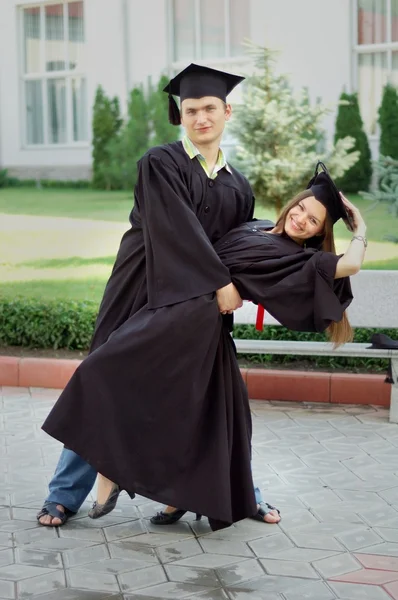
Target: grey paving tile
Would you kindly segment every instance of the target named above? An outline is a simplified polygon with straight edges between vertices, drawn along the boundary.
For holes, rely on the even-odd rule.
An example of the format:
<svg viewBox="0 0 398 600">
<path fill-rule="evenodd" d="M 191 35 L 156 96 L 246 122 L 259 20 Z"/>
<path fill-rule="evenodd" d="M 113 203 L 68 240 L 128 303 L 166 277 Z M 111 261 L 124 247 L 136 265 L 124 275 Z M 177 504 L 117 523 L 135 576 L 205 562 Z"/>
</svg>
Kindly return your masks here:
<svg viewBox="0 0 398 600">
<path fill-rule="evenodd" d="M 122 573 L 149 567 L 149 563 L 147 561 L 141 560 L 122 558 L 112 558 L 110 559 L 105 559 L 80 565 L 77 567 L 81 570 L 88 570 L 94 573 L 108 573 L 117 575 Z"/>
<path fill-rule="evenodd" d="M 213 539 L 209 539 L 203 538 L 199 542 L 204 551 L 208 553 L 219 554 L 234 556 L 249 557 L 253 557 L 253 553 L 250 549 L 247 544 L 241 542 L 233 541 L 226 541 Z"/>
<path fill-rule="evenodd" d="M 108 544 L 108 549 L 112 558 L 126 558 L 140 560 L 144 560 L 150 564 L 158 564 L 158 560 L 154 549 L 150 547 L 138 545 L 130 541 L 122 541 Z"/>
<path fill-rule="evenodd" d="M 338 582 L 329 584 L 331 588 L 338 596 L 342 600 L 391 600 L 391 596 L 381 588 L 373 585 L 367 585 L 343 583 L 336 583 Z"/>
<path fill-rule="evenodd" d="M 105 544 L 100 544 L 102 545 L 98 545 L 86 548 L 69 550 L 70 551 L 63 552 L 63 558 L 65 563 L 65 567 L 68 568 L 76 567 L 87 564 L 110 558 L 109 550 Z"/>
<path fill-rule="evenodd" d="M 131 541 L 139 545 L 147 546 L 152 547 L 158 547 L 164 545 L 169 545 L 183 540 L 188 539 L 193 537 L 193 533 L 187 534 L 177 534 L 167 533 L 168 530 L 161 534 L 150 533 L 137 535 L 131 538 L 124 538 L 123 541 Z M 211 531 L 209 526 L 207 524 L 205 527 L 205 531 Z"/>
<path fill-rule="evenodd" d="M 38 548 L 44 550 L 51 550 L 66 551 L 70 549 L 77 549 L 89 547 L 94 545 L 94 543 L 90 541 L 86 540 L 80 540 L 72 538 L 62 538 L 54 537 L 56 538 L 40 539 L 26 545 L 29 547 L 34 548 Z"/>
<path fill-rule="evenodd" d="M 153 566 L 145 569 L 141 569 L 137 571 L 120 575 L 118 579 L 120 583 L 121 591 L 128 592 L 138 590 L 142 590 L 151 586 L 166 582 L 167 580 L 165 573 L 162 567 L 158 566 Z"/>
<path fill-rule="evenodd" d="M 328 550 L 323 550 L 308 548 L 292 548 L 292 549 L 277 553 L 272 557 L 279 560 L 283 560 L 305 562 L 311 563 L 314 561 L 323 559 L 331 556 L 335 556 L 339 552 Z"/>
<path fill-rule="evenodd" d="M 305 525 L 317 524 L 319 522 L 311 512 L 307 509 L 297 509 L 299 510 L 292 511 L 282 515 L 282 520 L 280 523 L 280 527 L 284 530 L 288 530 L 293 529 L 297 527 L 301 527 Z"/>
<path fill-rule="evenodd" d="M 295 577 L 287 577 L 279 576 L 265 575 L 259 578 L 250 580 L 238 585 L 234 586 L 235 589 L 239 589 L 256 591 L 267 592 L 272 592 L 282 594 L 290 590 L 298 590 L 308 584 L 308 579 L 304 579 Z"/>
<path fill-rule="evenodd" d="M 15 586 L 14 582 L 0 579 L 0 597 L 9 600 L 14 600 L 16 597 L 16 593 Z"/>
<path fill-rule="evenodd" d="M 232 586 L 254 578 L 260 577 L 264 575 L 264 570 L 258 560 L 254 559 L 250 559 L 241 563 L 219 568 L 217 569 L 217 573 L 223 585 Z"/>
<path fill-rule="evenodd" d="M 325 578 L 334 577 L 362 569 L 362 567 L 358 561 L 348 553 L 344 553 L 335 556 L 313 562 L 314 568 Z"/>
<path fill-rule="evenodd" d="M 325 535 L 308 533 L 291 533 L 290 537 L 295 544 L 300 548 L 318 549 L 325 551 L 331 551 L 342 552 L 344 549 L 343 545 L 339 543 L 336 539 L 329 535 Z"/>
<path fill-rule="evenodd" d="M 11 565 L 0 567 L 0 580 L 4 580 L 17 581 L 29 578 L 51 573 L 51 569 L 18 564 L 11 564 Z"/>
<path fill-rule="evenodd" d="M 23 580 L 17 583 L 17 595 L 18 599 L 22 599 L 35 597 L 40 594 L 51 592 L 51 593 L 66 587 L 65 575 L 63 571 L 57 570 L 48 574 Z"/>
<path fill-rule="evenodd" d="M 336 535 L 336 538 L 343 543 L 346 548 L 351 551 L 354 551 L 374 545 L 378 543 L 382 543 L 383 539 L 373 531 L 368 528 L 363 528 L 362 530 L 358 530 L 351 532 Z"/>
<path fill-rule="evenodd" d="M 62 557 L 60 553 L 53 551 L 30 550 L 22 548 L 18 548 L 15 552 L 16 563 L 51 569 L 63 569 Z"/>
<path fill-rule="evenodd" d="M 319 579 L 320 577 L 318 573 L 313 568 L 313 567 L 306 562 L 270 559 L 261 559 L 260 561 L 266 572 L 271 575 L 289 576 L 313 579 Z"/>
<path fill-rule="evenodd" d="M 127 538 L 145 533 L 147 532 L 144 526 L 141 521 L 137 520 L 138 521 L 128 521 L 124 523 L 110 526 L 103 529 L 107 541 L 115 541 L 120 539 Z"/>
<path fill-rule="evenodd" d="M 58 533 L 56 528 L 50 527 L 44 527 L 42 526 L 31 529 L 19 531 L 14 534 L 14 538 L 17 545 L 23 545 L 27 544 L 44 542 L 45 543 L 50 540 L 58 539 Z"/>
<path fill-rule="evenodd" d="M 111 598 L 114 600 L 123 600 L 123 598 L 116 594 L 109 595 L 109 592 L 96 592 L 80 589 L 71 589 L 69 588 L 38 595 L 34 597 L 34 600 L 107 600 Z"/>
<path fill-rule="evenodd" d="M 282 596 L 280 594 L 267 591 L 262 592 L 258 590 L 257 591 L 233 588 L 227 588 L 228 593 L 231 599 L 232 600 L 281 600 Z"/>
<path fill-rule="evenodd" d="M 281 533 L 277 533 L 277 534 L 264 538 L 250 542 L 249 543 L 250 547 L 257 557 L 263 558 L 272 557 L 275 553 L 283 550 L 287 550 L 293 548 L 293 544 L 285 534 Z"/>
<path fill-rule="evenodd" d="M 385 541 L 394 543 L 398 543 L 398 529 L 391 529 L 384 527 L 378 527 L 373 529 L 374 533 L 378 535 L 380 537 Z"/>
<path fill-rule="evenodd" d="M 309 585 L 299 589 L 299 590 L 292 592 L 285 592 L 284 596 L 286 600 L 333 600 L 337 597 L 335 595 L 328 585 L 322 582 L 316 581 L 318 582 L 311 582 Z"/>
<path fill-rule="evenodd" d="M 12 549 L 11 548 L 7 548 L 7 549 L 0 550 L 0 567 L 6 566 L 14 563 L 14 553 Z"/>
<path fill-rule="evenodd" d="M 162 563 L 169 563 L 178 560 L 191 557 L 203 553 L 203 550 L 198 541 L 194 539 L 191 539 L 168 546 L 162 546 L 157 549 L 158 555 Z"/>
<path fill-rule="evenodd" d="M 166 565 L 164 569 L 168 579 L 173 582 L 179 582 L 202 586 L 207 587 L 216 588 L 220 586 L 219 580 L 214 570 L 194 567 L 171 565 Z"/>
<path fill-rule="evenodd" d="M 119 584 L 115 575 L 100 573 L 97 572 L 93 573 L 75 568 L 66 571 L 67 582 L 69 587 L 74 587 L 96 591 L 111 592 L 119 592 L 120 590 Z"/>
<path fill-rule="evenodd" d="M 208 591 L 203 592 L 194 596 L 195 600 L 229 600 L 227 594 L 223 589 L 219 588 L 220 589 L 216 589 Z"/>
<path fill-rule="evenodd" d="M 167 583 L 160 584 L 143 589 L 140 590 L 140 595 L 143 597 L 177 600 L 193 596 L 198 592 L 202 591 L 206 591 L 206 588 L 186 583 L 167 582 Z"/>
<path fill-rule="evenodd" d="M 234 556 L 217 554 L 205 553 L 206 554 L 199 555 L 173 562 L 173 565 L 182 566 L 190 566 L 194 567 L 211 569 L 212 568 L 217 569 L 217 568 L 232 564 L 239 564 L 248 559 Z"/>
<path fill-rule="evenodd" d="M 398 545 L 390 542 L 386 542 L 372 546 L 369 546 L 363 549 L 361 549 L 361 553 L 366 554 L 371 554 L 389 556 L 398 556 Z"/>
</svg>

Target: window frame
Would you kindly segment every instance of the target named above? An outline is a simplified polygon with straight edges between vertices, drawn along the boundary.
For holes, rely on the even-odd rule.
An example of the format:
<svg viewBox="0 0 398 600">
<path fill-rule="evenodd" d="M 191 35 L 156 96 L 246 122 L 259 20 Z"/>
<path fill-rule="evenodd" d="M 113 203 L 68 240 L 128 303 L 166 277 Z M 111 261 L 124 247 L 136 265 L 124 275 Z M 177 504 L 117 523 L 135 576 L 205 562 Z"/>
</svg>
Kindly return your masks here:
<svg viewBox="0 0 398 600">
<path fill-rule="evenodd" d="M 202 54 L 201 33 L 201 21 L 200 0 L 194 0 L 194 9 L 195 19 L 194 23 L 195 43 L 195 55 L 190 59 L 180 60 L 176 60 L 175 55 L 175 30 L 174 21 L 173 0 L 168 0 L 168 8 L 167 12 L 169 27 L 168 25 L 169 51 L 169 62 L 171 69 L 177 71 L 186 66 L 188 60 L 196 61 L 199 64 L 204 62 L 208 65 L 246 63 L 249 59 L 243 53 L 235 56 L 231 55 L 231 21 L 230 0 L 224 0 L 224 47 L 225 53 L 223 56 L 203 58 Z"/>
<path fill-rule="evenodd" d="M 89 130 L 90 116 L 88 102 L 85 108 L 85 118 L 87 126 L 87 140 L 73 141 L 73 114 L 72 91 L 72 80 L 77 79 L 85 80 L 87 90 L 87 74 L 81 70 L 69 70 L 69 52 L 68 47 L 69 31 L 68 4 L 77 0 L 49 0 L 47 1 L 39 1 L 23 4 L 18 7 L 18 65 L 20 76 L 20 95 L 20 110 L 22 129 L 21 133 L 22 137 L 21 143 L 23 149 L 34 150 L 86 148 L 90 146 L 90 134 Z M 64 56 L 67 63 L 68 69 L 63 70 L 45 71 L 45 7 L 59 5 L 63 5 L 64 40 Z M 48 80 L 53 79 L 61 79 L 65 79 L 66 97 L 66 142 L 60 143 L 53 143 L 49 142 L 48 111 Z M 28 143 L 27 136 L 28 130 L 26 108 L 26 81 L 41 81 L 43 112 L 43 143 L 34 144 Z M 40 8 L 40 70 L 32 73 L 25 73 L 25 53 L 24 10 L 31 8 Z M 83 36 L 86 41 L 86 22 L 84 9 L 85 4 L 83 0 Z"/>
<path fill-rule="evenodd" d="M 382 53 L 386 54 L 386 62 L 387 82 L 391 80 L 392 70 L 392 56 L 393 52 L 398 52 L 398 41 L 391 41 L 392 27 L 392 5 L 391 0 L 386 0 L 386 12 L 387 16 L 386 23 L 386 42 L 370 44 L 358 44 L 358 24 L 359 0 L 352 0 L 352 11 L 353 17 L 352 22 L 353 56 L 353 89 L 359 91 L 358 87 L 359 81 L 359 56 L 362 54 L 371 54 Z M 377 141 L 380 135 L 378 122 L 375 133 L 367 134 L 369 139 L 373 141 Z"/>
</svg>

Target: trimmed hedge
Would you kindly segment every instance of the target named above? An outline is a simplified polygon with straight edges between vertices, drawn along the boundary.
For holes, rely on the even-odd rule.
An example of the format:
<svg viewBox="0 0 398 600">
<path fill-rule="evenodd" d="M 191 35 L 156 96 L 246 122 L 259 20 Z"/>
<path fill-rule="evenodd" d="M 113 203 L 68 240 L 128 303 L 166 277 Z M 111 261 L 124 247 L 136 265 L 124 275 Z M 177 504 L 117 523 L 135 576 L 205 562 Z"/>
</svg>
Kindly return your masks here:
<svg viewBox="0 0 398 600">
<path fill-rule="evenodd" d="M 96 302 L 58 301 L 46 302 L 34 299 L 18 298 L 11 300 L 0 298 L 0 346 L 22 346 L 27 348 L 83 350 L 88 350 L 94 329 L 98 307 Z M 382 359 L 331 357 L 315 357 L 268 355 L 240 355 L 244 361 L 260 364 L 292 364 L 300 362 L 312 367 L 360 369 L 382 371 L 387 368 L 388 361 Z M 280 326 L 265 326 L 263 331 L 259 332 L 251 325 L 235 325 L 233 337 L 243 339 L 259 339 L 313 341 L 326 341 L 326 335 L 320 334 L 295 332 Z M 382 332 L 398 340 L 398 329 L 374 329 L 356 328 L 355 333 L 355 342 L 369 342 L 372 334 L 378 332 Z"/>
</svg>

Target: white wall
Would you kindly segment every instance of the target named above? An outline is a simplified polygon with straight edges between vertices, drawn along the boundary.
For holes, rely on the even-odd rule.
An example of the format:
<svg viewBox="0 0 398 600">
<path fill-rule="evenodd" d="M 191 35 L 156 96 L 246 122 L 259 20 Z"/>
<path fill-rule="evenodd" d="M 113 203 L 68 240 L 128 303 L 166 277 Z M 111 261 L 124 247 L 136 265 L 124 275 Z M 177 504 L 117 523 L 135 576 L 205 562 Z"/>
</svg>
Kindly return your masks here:
<svg viewBox="0 0 398 600">
<path fill-rule="evenodd" d="M 308 87 L 313 101 L 319 96 L 325 105 L 329 105 L 333 109 L 333 113 L 326 121 L 326 127 L 330 135 L 334 130 L 335 109 L 340 94 L 345 86 L 347 91 L 351 91 L 351 0 L 307 0 L 303 1 L 289 0 L 251 0 L 251 25 L 253 42 L 266 46 L 279 52 L 278 65 L 279 72 L 289 74 L 294 88 Z"/>
<path fill-rule="evenodd" d="M 278 66 L 279 71 L 289 73 L 294 87 L 308 86 L 313 99 L 319 96 L 334 108 L 344 85 L 349 89 L 351 85 L 350 60 L 351 55 L 350 22 L 351 13 L 349 0 L 309 0 L 300 3 L 295 0 L 251 0 L 251 38 L 258 43 L 280 51 Z M 90 119 L 96 86 L 101 83 L 109 95 L 116 95 L 121 99 L 122 109 L 126 107 L 128 91 L 139 82 L 146 83 L 150 76 L 154 84 L 170 64 L 167 24 L 168 0 L 85 0 L 86 70 L 88 89 L 88 119 Z M 21 83 L 19 61 L 18 6 L 31 3 L 24 0 L 0 0 L 0 161 L 5 166 L 20 169 L 61 167 L 68 170 L 78 166 L 88 170 L 91 163 L 91 148 L 89 143 L 76 147 L 24 148 L 22 120 L 23 112 L 20 90 Z M 224 68 L 234 72 L 245 71 L 244 65 L 236 61 L 213 64 L 217 68 Z M 334 114 L 326 122 L 330 134 L 333 130 Z M 237 91 L 230 101 L 237 101 Z"/>
</svg>

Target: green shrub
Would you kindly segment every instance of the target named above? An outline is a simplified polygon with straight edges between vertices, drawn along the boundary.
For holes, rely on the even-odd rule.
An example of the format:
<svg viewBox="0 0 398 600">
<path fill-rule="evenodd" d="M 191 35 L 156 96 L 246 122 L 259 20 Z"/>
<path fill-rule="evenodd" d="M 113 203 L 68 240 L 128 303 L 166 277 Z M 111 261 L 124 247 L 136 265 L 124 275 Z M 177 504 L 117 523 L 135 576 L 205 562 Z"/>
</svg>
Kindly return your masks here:
<svg viewBox="0 0 398 600">
<path fill-rule="evenodd" d="M 109 143 L 117 134 L 122 124 L 120 113 L 119 101 L 116 97 L 111 100 L 107 97 L 102 87 L 98 85 L 96 93 L 93 110 L 92 125 L 92 146 L 93 168 L 93 176 L 92 183 L 94 188 L 101 189 L 108 189 L 103 174 L 103 169 L 109 165 L 110 158 L 107 147 Z"/>
<path fill-rule="evenodd" d="M 388 84 L 384 87 L 382 101 L 378 112 L 379 116 L 378 120 L 380 125 L 380 132 L 379 153 L 383 156 L 398 159 L 398 94 L 396 89 L 392 84 Z"/>
<path fill-rule="evenodd" d="M 28 348 L 38 348 L 80 350 L 88 350 L 93 333 L 98 307 L 96 302 L 57 301 L 47 302 L 19 297 L 11 301 L 0 297 L 0 346 L 20 346 Z M 387 361 L 382 359 L 331 357 L 318 357 L 271 355 L 260 355 L 241 355 L 242 360 L 264 366 L 272 364 L 293 365 L 299 363 L 311 367 L 372 370 L 383 371 L 387 368 Z M 263 331 L 259 332 L 251 325 L 237 325 L 234 329 L 234 337 L 238 339 L 260 339 L 310 341 L 325 341 L 325 334 L 320 334 L 294 332 L 280 326 L 265 326 Z M 355 332 L 355 342 L 369 342 L 373 333 L 382 332 L 397 340 L 398 336 L 398 329 L 373 329 L 357 328 Z"/>
<path fill-rule="evenodd" d="M 0 344 L 4 346 L 21 346 L 33 348 L 51 348 L 56 349 L 63 348 L 73 350 L 84 350 L 88 348 L 93 332 L 98 307 L 96 303 L 90 302 L 62 301 L 44 302 L 31 299 L 17 298 L 12 301 L 0 298 Z"/>
<path fill-rule="evenodd" d="M 368 191 L 372 176 L 372 167 L 370 146 L 364 129 L 359 106 L 357 94 L 348 94 L 343 92 L 340 97 L 338 112 L 335 127 L 335 144 L 338 140 L 348 136 L 355 139 L 355 143 L 353 150 L 359 151 L 360 155 L 359 160 L 340 177 L 336 181 L 337 185 L 345 192 L 351 192 L 356 193 L 360 190 Z"/>
</svg>

